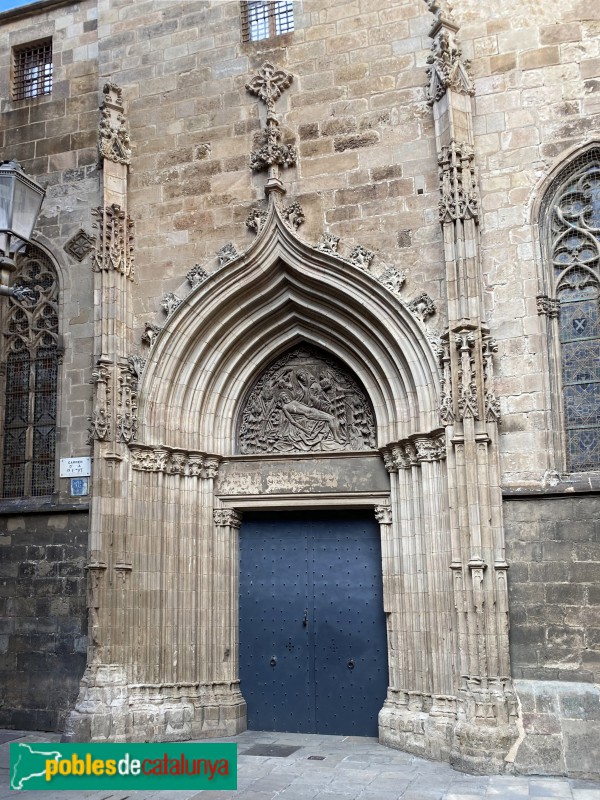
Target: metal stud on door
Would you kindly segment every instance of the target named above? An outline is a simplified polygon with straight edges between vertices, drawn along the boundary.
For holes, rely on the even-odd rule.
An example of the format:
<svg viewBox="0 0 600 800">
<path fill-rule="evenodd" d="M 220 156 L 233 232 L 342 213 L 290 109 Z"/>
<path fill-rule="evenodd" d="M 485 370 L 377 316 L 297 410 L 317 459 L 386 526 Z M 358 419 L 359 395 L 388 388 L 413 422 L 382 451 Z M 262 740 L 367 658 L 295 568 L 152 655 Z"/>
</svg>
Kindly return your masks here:
<svg viewBox="0 0 600 800">
<path fill-rule="evenodd" d="M 240 533 L 240 685 L 248 706 L 248 724 L 251 729 L 363 735 L 377 735 L 377 715 L 387 692 L 387 647 L 381 585 L 381 555 L 378 526 L 370 512 L 340 512 L 247 514 Z"/>
</svg>

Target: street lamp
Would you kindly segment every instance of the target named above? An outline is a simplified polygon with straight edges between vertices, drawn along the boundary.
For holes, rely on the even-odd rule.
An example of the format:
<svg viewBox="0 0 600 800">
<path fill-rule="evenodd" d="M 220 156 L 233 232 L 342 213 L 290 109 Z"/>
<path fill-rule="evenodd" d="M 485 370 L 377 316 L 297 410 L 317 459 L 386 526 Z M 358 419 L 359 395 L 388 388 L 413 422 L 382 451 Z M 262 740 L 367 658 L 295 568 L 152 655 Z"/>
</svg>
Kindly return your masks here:
<svg viewBox="0 0 600 800">
<path fill-rule="evenodd" d="M 16 270 L 15 255 L 30 239 L 45 195 L 45 190 L 25 174 L 17 160 L 0 162 L 0 295 L 15 297 L 20 300 L 21 291 L 9 287 L 10 274 Z"/>
</svg>

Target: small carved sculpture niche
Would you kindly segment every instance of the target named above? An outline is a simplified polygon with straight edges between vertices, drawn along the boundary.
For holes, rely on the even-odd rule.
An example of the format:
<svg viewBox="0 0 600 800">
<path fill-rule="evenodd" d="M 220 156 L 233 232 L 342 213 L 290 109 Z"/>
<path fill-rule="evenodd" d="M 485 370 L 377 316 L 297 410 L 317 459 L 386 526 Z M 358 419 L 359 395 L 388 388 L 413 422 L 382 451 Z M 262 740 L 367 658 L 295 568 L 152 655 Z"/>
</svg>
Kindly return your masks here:
<svg viewBox="0 0 600 800">
<path fill-rule="evenodd" d="M 268 453 L 350 451 L 370 450 L 376 448 L 376 433 L 374 412 L 366 393 L 359 382 L 341 362 L 323 351 L 310 346 L 299 346 L 287 352 L 266 369 L 252 387 L 243 405 L 238 424 L 238 451 L 243 454 Z"/>
</svg>

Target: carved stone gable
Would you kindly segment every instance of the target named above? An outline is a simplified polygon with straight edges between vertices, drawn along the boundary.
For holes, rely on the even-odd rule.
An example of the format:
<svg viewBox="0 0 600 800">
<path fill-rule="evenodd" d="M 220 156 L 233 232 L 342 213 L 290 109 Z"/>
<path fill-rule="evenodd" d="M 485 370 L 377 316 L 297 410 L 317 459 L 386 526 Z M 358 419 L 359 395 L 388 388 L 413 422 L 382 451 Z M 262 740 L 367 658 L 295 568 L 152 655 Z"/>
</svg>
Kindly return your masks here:
<svg viewBox="0 0 600 800">
<path fill-rule="evenodd" d="M 302 346 L 295 348 L 280 358 L 266 370 L 254 385 L 243 407 L 239 424 L 239 451 L 244 454 L 261 453 L 311 452 L 348 450 L 353 451 L 373 449 L 376 442 L 374 413 L 370 402 L 360 384 L 338 360 L 315 348 Z"/>
</svg>

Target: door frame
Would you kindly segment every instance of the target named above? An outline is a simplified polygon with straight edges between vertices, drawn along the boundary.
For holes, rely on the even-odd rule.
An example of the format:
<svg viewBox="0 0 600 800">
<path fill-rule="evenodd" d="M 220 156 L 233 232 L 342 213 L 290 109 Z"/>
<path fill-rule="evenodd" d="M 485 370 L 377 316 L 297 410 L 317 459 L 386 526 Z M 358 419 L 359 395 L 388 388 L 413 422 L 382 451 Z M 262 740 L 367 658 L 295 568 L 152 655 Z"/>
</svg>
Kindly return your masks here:
<svg viewBox="0 0 600 800">
<path fill-rule="evenodd" d="M 391 498 L 388 492 L 355 493 L 323 493 L 315 494 L 305 493 L 300 496 L 291 494 L 267 495 L 222 496 L 216 499 L 220 508 L 238 514 L 243 522 L 243 511 L 262 511 L 266 512 L 304 510 L 302 511 L 349 510 L 353 508 L 372 509 L 374 516 L 380 527 L 381 555 L 382 560 L 383 608 L 386 618 L 387 661 L 388 677 L 388 695 L 391 663 L 390 641 L 391 637 L 388 592 L 393 580 L 391 572 L 393 547 L 392 534 Z M 233 621 L 235 633 L 231 640 L 231 653 L 236 681 L 239 687 L 239 607 L 240 601 L 239 527 L 237 527 L 231 531 L 233 535 L 231 543 L 234 552 L 231 553 L 232 583 Z M 247 728 L 247 711 L 246 713 L 245 728 Z"/>
</svg>

